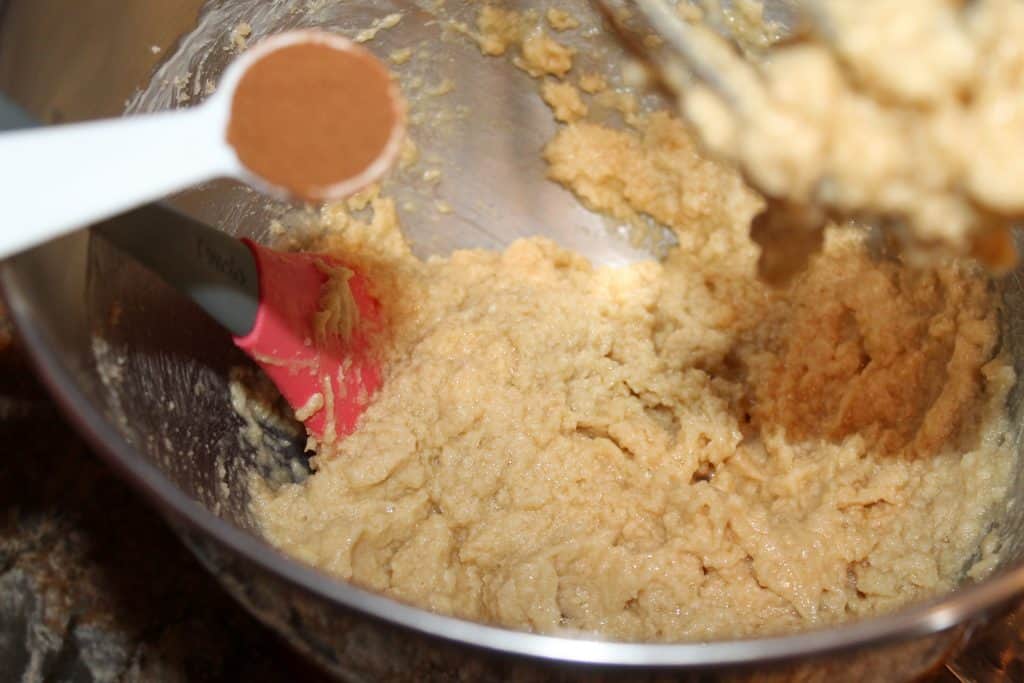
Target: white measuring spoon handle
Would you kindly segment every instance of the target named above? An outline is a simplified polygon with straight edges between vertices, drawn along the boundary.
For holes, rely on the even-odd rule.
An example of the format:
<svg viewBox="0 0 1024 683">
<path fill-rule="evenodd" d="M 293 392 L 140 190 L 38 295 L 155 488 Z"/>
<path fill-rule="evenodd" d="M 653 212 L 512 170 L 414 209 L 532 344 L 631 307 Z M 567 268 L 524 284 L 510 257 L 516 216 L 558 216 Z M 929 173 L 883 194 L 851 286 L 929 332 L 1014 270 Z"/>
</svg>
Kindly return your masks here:
<svg viewBox="0 0 1024 683">
<path fill-rule="evenodd" d="M 198 183 L 222 175 L 234 175 L 239 163 L 224 139 L 224 124 L 217 108 L 202 106 L 191 109 L 118 119 L 30 129 L 0 134 L 0 206 L 4 215 L 0 228 L 0 259 L 89 224 Z"/>
</svg>

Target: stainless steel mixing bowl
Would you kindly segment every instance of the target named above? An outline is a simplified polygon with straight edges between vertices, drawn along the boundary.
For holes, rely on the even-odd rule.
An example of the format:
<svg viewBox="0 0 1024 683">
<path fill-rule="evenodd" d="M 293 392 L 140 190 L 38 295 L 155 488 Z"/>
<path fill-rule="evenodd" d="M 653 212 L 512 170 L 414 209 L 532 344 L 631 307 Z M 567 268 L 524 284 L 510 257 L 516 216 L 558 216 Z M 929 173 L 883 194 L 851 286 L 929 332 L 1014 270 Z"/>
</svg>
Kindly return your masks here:
<svg viewBox="0 0 1024 683">
<path fill-rule="evenodd" d="M 0 279 L 17 325 L 43 379 L 67 415 L 109 463 L 148 497 L 232 595 L 311 658 L 347 680 L 792 680 L 862 681 L 911 679 L 942 663 L 979 626 L 1013 606 L 1024 592 L 1024 509 L 1016 505 L 1000 524 L 1006 541 L 1001 568 L 987 580 L 891 615 L 794 636 L 701 644 L 651 645 L 568 639 L 515 632 L 435 615 L 337 581 L 281 554 L 261 539 L 246 511 L 245 473 L 267 465 L 239 435 L 240 421 L 228 397 L 228 368 L 245 363 L 223 331 L 153 277 L 84 230 L 0 265 Z M 430 55 L 402 77 L 439 80 L 449 74 L 456 82 L 454 119 L 424 100 L 416 132 L 422 158 L 444 169 L 442 185 L 425 187 L 413 178 L 397 178 L 406 226 L 420 253 L 444 252 L 456 246 L 500 246 L 521 234 L 544 232 L 604 263 L 635 259 L 639 253 L 559 188 L 544 181 L 538 152 L 554 127 L 537 96 L 520 96 L 530 81 L 503 62 L 485 60 L 425 13 L 384 2 L 319 3 L 319 12 L 275 13 L 291 5 L 314 6 L 312 0 L 224 0 L 186 41 L 175 48 L 175 37 L 195 26 L 200 0 L 0 0 L 0 86 L 45 121 L 60 121 L 118 114 L 164 54 L 173 54 L 144 97 L 134 97 L 134 108 L 164 107 L 197 97 L 227 60 L 232 22 L 249 19 L 259 31 L 314 22 L 351 32 L 398 8 L 408 14 L 376 49 L 414 44 Z M 181 207 L 236 234 L 263 237 L 268 219 L 281 211 L 242 188 L 221 182 L 175 199 Z M 1005 343 L 1022 370 L 1024 297 L 1018 274 L 1006 281 Z M 284 431 L 277 458 L 302 477 L 301 453 Z M 604 43 L 592 34 L 592 47 L 581 58 L 601 62 Z M 1020 417 L 1020 387 L 1009 401 L 1014 417 Z M 455 212 L 436 211 L 438 199 L 451 203 Z M 194 73 L 189 82 L 178 79 L 182 69 Z"/>
</svg>

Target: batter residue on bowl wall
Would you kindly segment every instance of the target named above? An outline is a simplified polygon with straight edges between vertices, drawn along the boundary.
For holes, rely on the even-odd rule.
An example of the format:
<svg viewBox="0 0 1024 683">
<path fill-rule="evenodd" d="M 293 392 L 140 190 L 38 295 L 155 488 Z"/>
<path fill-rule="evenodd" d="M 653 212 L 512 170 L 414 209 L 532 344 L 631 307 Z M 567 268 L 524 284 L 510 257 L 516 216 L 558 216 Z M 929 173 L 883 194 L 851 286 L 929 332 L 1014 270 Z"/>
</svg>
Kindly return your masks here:
<svg viewBox="0 0 1024 683">
<path fill-rule="evenodd" d="M 785 290 L 770 289 L 756 278 L 758 250 L 749 239 L 749 222 L 763 204 L 733 171 L 701 156 L 682 124 L 670 114 L 629 112 L 628 126 L 615 130 L 583 120 L 587 110 L 579 91 L 556 87 L 571 66 L 550 35 L 502 28 L 488 17 L 497 38 L 480 42 L 484 50 L 502 53 L 538 34 L 529 71 L 549 80 L 543 90 L 564 125 L 544 152 L 550 175 L 591 207 L 627 221 L 648 217 L 672 228 L 680 242 L 664 260 L 603 269 L 541 237 L 518 241 L 503 252 L 459 251 L 446 258 L 416 259 L 402 236 L 394 203 L 374 190 L 323 213 L 326 230 L 312 247 L 339 253 L 367 273 L 388 316 L 384 386 L 351 437 L 319 447 L 314 474 L 302 483 L 275 486 L 253 479 L 253 511 L 267 537 L 282 549 L 341 578 L 439 612 L 543 633 L 583 633 L 636 641 L 704 640 L 799 630 L 881 612 L 951 589 L 964 578 L 988 572 L 999 549 L 992 523 L 1004 503 L 1013 465 L 1002 407 L 1014 373 L 998 352 L 997 295 L 977 266 L 950 261 L 918 271 L 870 258 L 858 232 L 830 227 L 822 254 Z"/>
</svg>

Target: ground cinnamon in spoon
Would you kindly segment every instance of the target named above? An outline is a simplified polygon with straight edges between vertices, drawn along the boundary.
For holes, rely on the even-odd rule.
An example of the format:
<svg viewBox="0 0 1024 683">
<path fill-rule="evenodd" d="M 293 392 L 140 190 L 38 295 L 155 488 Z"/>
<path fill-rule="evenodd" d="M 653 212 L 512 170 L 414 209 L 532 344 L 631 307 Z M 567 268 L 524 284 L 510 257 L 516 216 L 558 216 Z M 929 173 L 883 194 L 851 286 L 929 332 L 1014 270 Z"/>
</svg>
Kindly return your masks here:
<svg viewBox="0 0 1024 683">
<path fill-rule="evenodd" d="M 401 112 L 397 94 L 386 68 L 366 50 L 353 45 L 344 49 L 318 42 L 305 42 L 283 47 L 273 51 L 250 66 L 236 88 L 227 136 L 241 162 L 252 172 L 301 199 L 315 201 L 340 194 L 334 186 L 358 177 L 397 142 L 392 137 L 400 124 Z"/>
</svg>

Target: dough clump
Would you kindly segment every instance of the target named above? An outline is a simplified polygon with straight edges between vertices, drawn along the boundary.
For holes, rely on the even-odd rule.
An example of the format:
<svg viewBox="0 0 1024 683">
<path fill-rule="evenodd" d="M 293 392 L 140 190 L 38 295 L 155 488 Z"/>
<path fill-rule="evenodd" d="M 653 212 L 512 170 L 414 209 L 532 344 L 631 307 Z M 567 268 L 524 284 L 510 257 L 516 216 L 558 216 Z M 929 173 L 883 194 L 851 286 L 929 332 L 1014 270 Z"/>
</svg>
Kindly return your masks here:
<svg viewBox="0 0 1024 683">
<path fill-rule="evenodd" d="M 1024 53 L 1017 47 L 1024 28 L 1024 5 L 1014 0 L 982 0 L 966 3 L 949 0 L 865 0 L 853 3 L 842 0 L 822 0 L 813 14 L 823 28 L 766 48 L 753 65 L 739 59 L 722 69 L 738 107 L 706 85 L 688 88 L 681 93 L 682 106 L 708 148 L 741 168 L 757 187 L 774 198 L 800 204 L 811 203 L 841 215 L 883 221 L 903 244 L 906 256 L 922 262 L 940 255 L 972 255 L 999 272 L 1014 266 L 1017 255 L 1008 229 L 1024 212 L 1024 190 L 1018 180 L 1024 173 Z"/>
</svg>

